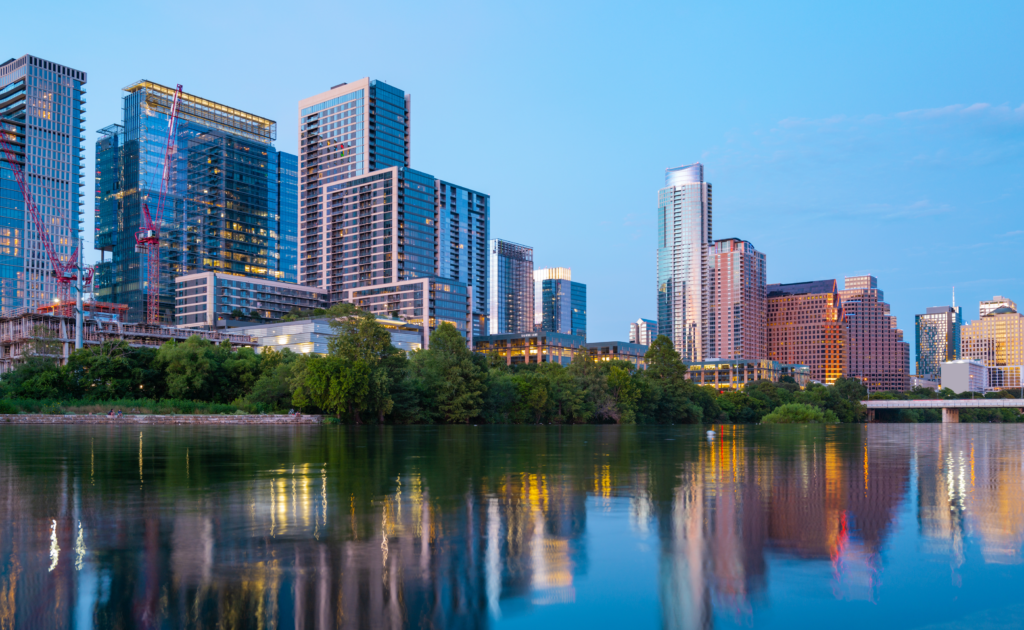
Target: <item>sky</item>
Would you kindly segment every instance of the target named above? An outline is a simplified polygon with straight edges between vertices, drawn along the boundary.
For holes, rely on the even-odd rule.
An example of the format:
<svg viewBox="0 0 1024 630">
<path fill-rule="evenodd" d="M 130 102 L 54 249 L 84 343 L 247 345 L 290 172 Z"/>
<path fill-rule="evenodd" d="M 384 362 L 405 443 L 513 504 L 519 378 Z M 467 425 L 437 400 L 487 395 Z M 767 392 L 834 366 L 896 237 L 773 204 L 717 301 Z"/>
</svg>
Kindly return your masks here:
<svg viewBox="0 0 1024 630">
<path fill-rule="evenodd" d="M 491 235 L 534 247 L 535 266 L 567 266 L 588 289 L 588 339 L 626 340 L 631 320 L 656 317 L 656 198 L 667 168 L 701 161 L 714 188 L 713 236 L 745 238 L 766 254 L 769 284 L 874 274 L 913 349 L 915 313 L 951 302 L 953 287 L 966 319 L 978 318 L 978 301 L 999 294 L 1024 302 L 1021 247 L 1024 243 L 1024 85 L 1019 68 L 1024 54 L 1024 3 L 882 2 L 499 2 L 276 2 L 217 3 L 182 0 L 173 3 L 55 2 L 7 6 L 4 58 L 31 54 L 87 72 L 87 174 L 93 174 L 95 130 L 120 121 L 122 88 L 142 78 L 155 81 L 278 121 L 278 149 L 297 153 L 297 102 L 337 84 L 365 77 L 380 79 L 412 94 L 411 167 L 491 195 Z M 92 239 L 92 179 L 86 184 L 87 239 Z"/>
</svg>

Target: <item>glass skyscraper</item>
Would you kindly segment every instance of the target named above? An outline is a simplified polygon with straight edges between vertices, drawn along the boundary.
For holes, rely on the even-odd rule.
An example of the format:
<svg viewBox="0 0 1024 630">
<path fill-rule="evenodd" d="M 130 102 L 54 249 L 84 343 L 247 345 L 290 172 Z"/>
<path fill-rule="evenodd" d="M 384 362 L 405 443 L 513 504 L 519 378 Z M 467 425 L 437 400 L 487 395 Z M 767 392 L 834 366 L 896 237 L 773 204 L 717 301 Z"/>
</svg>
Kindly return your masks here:
<svg viewBox="0 0 1024 630">
<path fill-rule="evenodd" d="M 436 276 L 464 283 L 470 289 L 474 336 L 488 333 L 487 278 L 490 200 L 490 196 L 438 179 L 435 183 Z"/>
<path fill-rule="evenodd" d="M 489 246 L 489 334 L 533 333 L 534 328 L 534 305 L 533 248 L 500 239 L 491 239 Z"/>
<path fill-rule="evenodd" d="M 271 280 L 294 280 L 294 271 L 287 268 L 295 260 L 296 158 L 275 150 L 276 122 L 187 93 L 182 93 L 173 151 L 169 157 L 169 182 L 162 208 L 158 204 L 173 88 L 142 80 L 125 88 L 122 124 L 105 127 L 97 143 L 96 199 L 96 241 L 103 260 L 97 267 L 96 298 L 129 306 L 127 320 L 143 320 L 147 290 L 146 254 L 135 250 L 134 234 L 143 224 L 143 203 L 160 229 L 160 316 L 162 322 L 173 322 L 176 277 L 204 271 L 214 271 Z"/>
<path fill-rule="evenodd" d="M 705 182 L 702 164 L 696 163 L 692 165 L 666 169 L 666 186 L 659 191 L 658 212 L 657 284 L 659 333 L 668 336 L 684 361 L 694 362 L 703 360 L 708 347 L 710 295 L 708 267 L 709 250 L 712 246 L 712 185 Z"/>
<path fill-rule="evenodd" d="M 571 281 L 571 268 L 547 268 L 534 270 L 534 288 L 535 304 L 534 323 L 536 332 L 554 332 L 586 337 L 586 284 Z"/>
<path fill-rule="evenodd" d="M 86 73 L 30 55 L 0 63 L 0 132 L 4 133 L 47 230 L 56 255 L 66 262 L 79 246 L 82 217 L 81 188 L 84 184 L 83 165 L 84 117 Z M 12 170 L 5 157 L 0 156 L 0 310 L 32 308 L 51 303 L 58 294 L 57 285 L 52 275 L 53 268 L 26 207 Z"/>
<path fill-rule="evenodd" d="M 925 314 L 915 315 L 916 361 L 916 371 L 918 376 L 937 381 L 941 380 L 941 363 L 960 359 L 960 332 L 963 325 L 961 307 L 941 306 L 943 307 L 928 307 Z"/>
</svg>

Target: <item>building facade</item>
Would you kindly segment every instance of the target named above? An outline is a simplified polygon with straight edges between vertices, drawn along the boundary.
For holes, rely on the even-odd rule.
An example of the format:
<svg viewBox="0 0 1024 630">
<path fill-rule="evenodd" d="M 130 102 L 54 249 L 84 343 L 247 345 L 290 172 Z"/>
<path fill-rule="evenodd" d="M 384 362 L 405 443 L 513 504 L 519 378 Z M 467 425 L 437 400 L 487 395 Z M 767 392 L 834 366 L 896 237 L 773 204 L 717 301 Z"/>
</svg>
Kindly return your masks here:
<svg viewBox="0 0 1024 630">
<path fill-rule="evenodd" d="M 85 184 L 83 172 L 86 72 L 29 55 L 0 63 L 0 130 L 5 136 L 42 220 L 46 226 L 50 243 L 61 262 L 69 261 L 81 242 L 83 206 L 81 189 Z M 53 268 L 36 227 L 30 216 L 6 156 L 0 155 L 0 311 L 7 312 L 23 308 L 33 309 L 52 302 L 58 294 L 58 287 L 52 274 Z"/>
<path fill-rule="evenodd" d="M 547 268 L 534 270 L 534 325 L 536 331 L 556 332 L 586 337 L 586 284 L 571 281 L 571 268 Z"/>
<path fill-rule="evenodd" d="M 767 358 L 785 364 L 802 364 L 809 368 L 810 378 L 818 382 L 830 385 L 848 372 L 848 334 L 845 326 L 837 282 L 833 279 L 808 282 L 766 285 Z"/>
<path fill-rule="evenodd" d="M 648 349 L 646 345 L 620 341 L 586 343 L 586 347 L 592 359 L 596 361 L 609 361 L 620 360 L 629 362 L 637 369 L 645 369 L 647 364 L 645 356 Z"/>
<path fill-rule="evenodd" d="M 441 180 L 435 180 L 435 212 L 434 223 L 436 231 L 435 276 L 466 284 L 470 291 L 473 322 L 472 331 L 475 336 L 488 333 L 488 255 L 490 204 L 490 196 L 485 194 Z"/>
<path fill-rule="evenodd" d="M 533 248 L 500 239 L 492 239 L 489 244 L 488 280 L 489 298 L 489 335 L 533 333 L 534 329 L 534 312 L 535 306 L 533 268 Z"/>
<path fill-rule="evenodd" d="M 441 323 L 450 323 L 467 339 L 471 347 L 474 342 L 470 292 L 464 284 L 453 281 L 431 277 L 423 277 L 350 289 L 342 292 L 338 301 L 350 303 L 362 310 L 380 317 L 390 317 L 402 320 L 421 329 L 423 348 L 429 348 L 430 335 Z"/>
<path fill-rule="evenodd" d="M 649 347 L 658 336 L 658 323 L 653 320 L 640 318 L 635 322 L 630 324 L 629 342 L 642 345 Z"/>
<path fill-rule="evenodd" d="M 326 291 L 319 288 L 256 278 L 211 272 L 176 277 L 175 325 L 184 328 L 208 329 L 245 326 L 252 326 L 252 320 L 278 320 L 293 310 L 306 311 L 329 306 Z"/>
<path fill-rule="evenodd" d="M 668 336 L 684 361 L 701 361 L 706 355 L 709 331 L 708 320 L 711 303 L 708 283 L 709 253 L 712 246 L 712 186 L 704 181 L 703 165 L 698 163 L 666 170 L 666 185 L 659 192 L 657 220 L 658 224 L 657 272 L 658 326 L 660 334 Z"/>
<path fill-rule="evenodd" d="M 143 217 L 146 208 L 160 231 L 159 270 L 160 319 L 165 323 L 174 322 L 175 278 L 208 270 L 274 281 L 294 280 L 297 157 L 275 150 L 276 122 L 184 92 L 180 99 L 177 122 L 168 159 L 166 196 L 160 201 L 170 109 L 176 90 L 150 81 L 140 81 L 125 88 L 122 124 L 104 127 L 97 142 L 96 201 L 96 248 L 101 251 L 101 263 L 97 265 L 95 295 L 101 300 L 129 305 L 128 319 L 143 321 L 148 287 L 147 253 L 136 250 L 134 234 L 145 225 Z"/>
<path fill-rule="evenodd" d="M 967 323 L 961 329 L 960 357 L 964 360 L 971 360 L 980 362 L 990 369 L 1001 369 L 992 375 L 992 382 L 1000 384 L 999 389 L 1018 389 L 1020 366 L 1024 366 L 1024 316 L 1011 306 L 1002 306 L 988 311 L 983 301 L 981 310 L 987 313 L 978 320 Z"/>
<path fill-rule="evenodd" d="M 764 254 L 756 250 L 750 242 L 733 238 L 714 241 L 709 258 L 709 273 L 710 305 L 708 317 L 708 337 L 707 356 L 716 358 L 758 360 L 767 358 L 766 305 L 766 258 Z"/>
<path fill-rule="evenodd" d="M 1017 310 L 1017 304 L 1012 300 L 1003 296 L 995 296 L 990 300 L 982 300 L 979 304 L 979 317 L 984 317 L 999 308 L 1009 308 L 1015 311 Z"/>
<path fill-rule="evenodd" d="M 967 359 L 944 362 L 940 364 L 940 371 L 941 387 L 950 389 L 957 394 L 966 392 L 983 393 L 989 388 L 988 377 L 989 370 L 983 362 Z"/>
<path fill-rule="evenodd" d="M 803 365 L 783 364 L 777 361 L 736 359 L 732 360 L 712 360 L 688 364 L 686 377 L 698 385 L 712 386 L 719 390 L 742 389 L 745 385 L 761 380 L 777 382 L 783 377 L 791 377 L 801 387 L 806 387 L 811 380 L 810 369 Z"/>
<path fill-rule="evenodd" d="M 251 326 L 231 331 L 246 335 L 255 340 L 255 348 L 258 353 L 268 348 L 278 351 L 286 349 L 297 353 L 327 355 L 329 342 L 336 334 L 328 318 L 313 318 L 288 322 L 278 322 Z M 388 330 L 394 347 L 410 352 L 422 349 L 422 329 L 400 319 L 384 317 L 377 317 L 377 322 Z"/>
<path fill-rule="evenodd" d="M 872 276 L 845 277 L 844 288 L 839 292 L 842 303 L 844 323 L 848 334 L 848 375 L 862 380 L 869 392 L 886 391 L 905 391 L 909 389 L 909 344 L 903 340 L 903 332 L 898 328 L 895 316 L 890 314 L 890 307 L 884 300 L 883 292 L 877 288 L 877 279 Z"/>
<path fill-rule="evenodd" d="M 505 360 L 508 365 L 552 363 L 568 366 L 577 353 L 587 351 L 587 346 L 585 338 L 573 335 L 541 331 L 541 332 L 493 334 L 477 338 L 474 343 L 474 350 L 481 353 L 493 355 Z"/>
<path fill-rule="evenodd" d="M 942 307 L 928 307 L 925 314 L 915 315 L 916 375 L 935 381 L 940 378 L 942 363 L 960 359 L 960 333 L 963 322 L 960 307 L 940 306 Z"/>
</svg>

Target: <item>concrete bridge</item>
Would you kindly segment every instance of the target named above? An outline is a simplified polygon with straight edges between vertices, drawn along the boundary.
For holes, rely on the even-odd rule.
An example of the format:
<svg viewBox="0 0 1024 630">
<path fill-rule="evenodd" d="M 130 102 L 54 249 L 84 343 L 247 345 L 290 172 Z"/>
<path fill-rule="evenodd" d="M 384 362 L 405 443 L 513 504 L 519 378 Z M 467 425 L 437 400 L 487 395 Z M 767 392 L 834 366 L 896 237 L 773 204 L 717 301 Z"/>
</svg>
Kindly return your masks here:
<svg viewBox="0 0 1024 630">
<path fill-rule="evenodd" d="M 942 423 L 959 423 L 959 409 L 988 408 L 1009 408 L 1024 409 L 1024 399 L 980 399 L 936 400 L 870 400 L 861 402 L 868 410 L 868 422 L 873 422 L 875 409 L 942 409 Z"/>
</svg>

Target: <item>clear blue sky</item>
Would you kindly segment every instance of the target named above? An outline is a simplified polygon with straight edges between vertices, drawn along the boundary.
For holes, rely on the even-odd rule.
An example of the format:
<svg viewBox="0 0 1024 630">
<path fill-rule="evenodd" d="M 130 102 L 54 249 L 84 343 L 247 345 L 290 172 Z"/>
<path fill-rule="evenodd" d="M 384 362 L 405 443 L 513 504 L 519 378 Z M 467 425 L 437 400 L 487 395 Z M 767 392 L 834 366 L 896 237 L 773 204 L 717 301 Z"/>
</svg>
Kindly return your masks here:
<svg viewBox="0 0 1024 630">
<path fill-rule="evenodd" d="M 874 274 L 913 346 L 913 315 L 928 306 L 948 304 L 952 285 L 968 318 L 977 318 L 977 301 L 999 293 L 1024 302 L 1021 247 L 1024 243 L 1024 93 L 1019 62 L 1024 58 L 1024 3 L 882 2 L 371 2 L 182 2 L 165 3 L 18 3 L 5 8 L 4 58 L 30 53 L 88 72 L 88 174 L 97 129 L 120 120 L 120 88 L 145 77 L 279 121 L 279 149 L 297 151 L 296 101 L 343 82 L 370 75 L 413 93 L 412 167 L 492 195 L 492 235 L 532 245 L 537 266 L 571 266 L 575 279 L 588 284 L 591 340 L 626 339 L 630 320 L 655 316 L 655 197 L 667 167 L 701 161 L 714 188 L 714 236 L 746 238 L 767 254 L 769 283 Z"/>
</svg>

